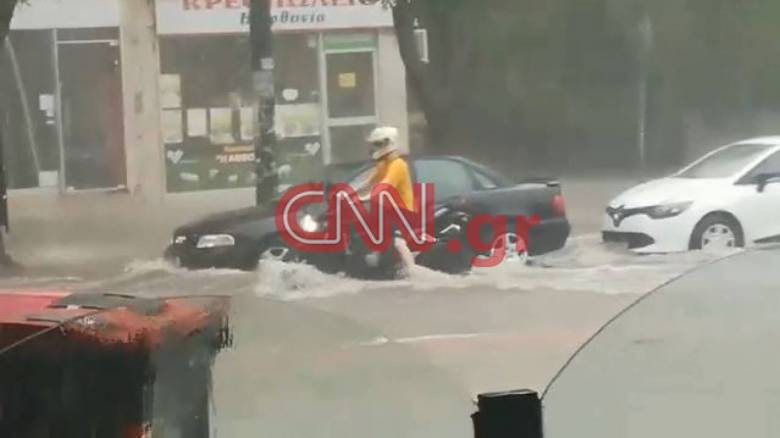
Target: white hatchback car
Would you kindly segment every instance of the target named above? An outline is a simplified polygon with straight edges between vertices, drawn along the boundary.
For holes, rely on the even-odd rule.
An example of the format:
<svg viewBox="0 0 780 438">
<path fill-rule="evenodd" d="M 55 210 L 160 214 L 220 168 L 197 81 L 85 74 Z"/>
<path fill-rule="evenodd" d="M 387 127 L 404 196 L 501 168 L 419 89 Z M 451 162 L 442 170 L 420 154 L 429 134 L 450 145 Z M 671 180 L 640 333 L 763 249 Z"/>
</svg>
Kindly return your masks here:
<svg viewBox="0 0 780 438">
<path fill-rule="evenodd" d="M 743 141 L 717 149 L 672 176 L 644 183 L 625 192 L 610 202 L 604 215 L 603 236 L 605 242 L 626 242 L 632 250 L 644 253 L 662 253 L 702 249 L 714 251 L 773 241 L 780 241 L 780 137 L 765 137 Z"/>
</svg>

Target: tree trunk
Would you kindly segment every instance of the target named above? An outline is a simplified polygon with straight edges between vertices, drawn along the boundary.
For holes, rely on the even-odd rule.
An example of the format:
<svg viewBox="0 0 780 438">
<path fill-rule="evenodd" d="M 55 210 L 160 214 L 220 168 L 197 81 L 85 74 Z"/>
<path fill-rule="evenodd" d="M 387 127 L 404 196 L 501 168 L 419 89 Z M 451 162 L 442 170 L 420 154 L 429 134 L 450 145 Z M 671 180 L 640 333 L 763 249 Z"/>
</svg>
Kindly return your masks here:
<svg viewBox="0 0 780 438">
<path fill-rule="evenodd" d="M 417 16 L 413 2 L 399 1 L 393 8 L 394 23 L 400 54 L 405 66 L 408 80 L 411 90 L 416 96 L 425 115 L 427 126 L 427 152 L 432 153 L 443 152 L 447 147 L 447 137 L 446 133 L 450 123 L 449 100 L 447 87 L 433 76 L 431 66 L 422 62 L 415 35 L 415 23 Z M 446 70 L 449 66 L 443 66 Z"/>
<path fill-rule="evenodd" d="M 6 180 L 6 176 L 4 158 L 4 147 L 3 138 L 2 125 L 0 122 L 0 227 L 7 231 L 9 223 L 8 218 Z M 18 0 L 0 0 L 0 50 L 5 47 L 5 40 L 10 30 L 10 24 L 17 1 Z M 8 267 L 16 265 L 6 251 L 3 230 L 0 229 L 0 266 Z"/>
<path fill-rule="evenodd" d="M 254 85 L 258 104 L 258 117 L 259 131 L 255 140 L 256 172 L 257 176 L 256 197 L 256 204 L 261 205 L 270 203 L 276 195 L 278 180 L 275 158 L 276 154 L 275 112 L 274 65 L 272 35 L 272 21 L 270 0 L 250 0 L 250 24 L 251 58 Z"/>
</svg>

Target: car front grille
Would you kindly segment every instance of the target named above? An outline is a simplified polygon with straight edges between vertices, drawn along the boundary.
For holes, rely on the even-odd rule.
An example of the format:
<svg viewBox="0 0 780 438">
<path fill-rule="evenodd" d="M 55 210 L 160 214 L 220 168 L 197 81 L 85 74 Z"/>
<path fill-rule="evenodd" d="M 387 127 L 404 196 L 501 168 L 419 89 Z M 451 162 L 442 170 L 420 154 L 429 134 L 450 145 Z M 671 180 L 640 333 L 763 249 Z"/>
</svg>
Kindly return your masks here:
<svg viewBox="0 0 780 438">
<path fill-rule="evenodd" d="M 628 245 L 629 249 L 637 249 L 652 245 L 656 242 L 652 237 L 643 233 L 615 232 L 602 232 L 603 242 L 609 242 L 624 243 Z"/>
</svg>

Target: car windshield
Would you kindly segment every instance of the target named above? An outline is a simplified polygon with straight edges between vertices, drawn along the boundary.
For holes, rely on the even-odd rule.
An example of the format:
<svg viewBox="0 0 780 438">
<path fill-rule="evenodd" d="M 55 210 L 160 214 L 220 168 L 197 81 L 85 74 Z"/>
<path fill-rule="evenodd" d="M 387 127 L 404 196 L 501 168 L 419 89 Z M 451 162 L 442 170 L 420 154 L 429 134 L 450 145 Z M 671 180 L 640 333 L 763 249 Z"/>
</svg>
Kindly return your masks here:
<svg viewBox="0 0 780 438">
<path fill-rule="evenodd" d="M 775 146 L 763 144 L 739 144 L 726 147 L 720 150 L 678 173 L 676 176 L 682 178 L 698 179 L 715 178 L 725 178 L 734 176 Z"/>
</svg>

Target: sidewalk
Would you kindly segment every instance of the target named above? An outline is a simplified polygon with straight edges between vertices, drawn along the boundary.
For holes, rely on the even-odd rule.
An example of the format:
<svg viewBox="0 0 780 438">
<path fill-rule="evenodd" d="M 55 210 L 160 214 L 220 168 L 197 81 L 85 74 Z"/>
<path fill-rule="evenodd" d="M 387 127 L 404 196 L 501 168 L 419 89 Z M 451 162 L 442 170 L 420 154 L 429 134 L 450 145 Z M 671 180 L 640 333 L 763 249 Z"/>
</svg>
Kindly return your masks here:
<svg viewBox="0 0 780 438">
<path fill-rule="evenodd" d="M 122 193 L 89 192 L 60 195 L 55 192 L 22 191 L 9 193 L 9 204 L 11 229 L 6 241 L 7 248 L 14 258 L 23 265 L 31 276 L 49 275 L 84 276 L 88 277 L 110 275 L 121 272 L 127 264 L 135 260 L 147 260 L 159 258 L 170 241 L 173 229 L 177 226 L 211 213 L 254 205 L 254 192 L 248 189 L 167 195 L 163 202 L 150 202 Z"/>
</svg>

